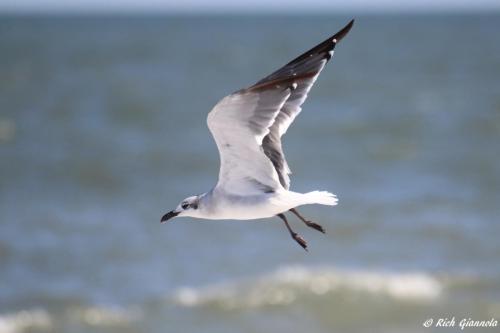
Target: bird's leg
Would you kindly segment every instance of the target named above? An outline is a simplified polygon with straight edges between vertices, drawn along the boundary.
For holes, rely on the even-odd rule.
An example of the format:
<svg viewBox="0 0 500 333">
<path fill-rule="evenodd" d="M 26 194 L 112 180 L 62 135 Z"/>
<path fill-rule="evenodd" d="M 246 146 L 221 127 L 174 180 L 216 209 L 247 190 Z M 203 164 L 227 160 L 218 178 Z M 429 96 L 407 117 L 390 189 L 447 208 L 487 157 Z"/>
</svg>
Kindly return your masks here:
<svg viewBox="0 0 500 333">
<path fill-rule="evenodd" d="M 280 214 L 276 215 L 283 220 L 287 228 L 290 233 L 292 238 L 303 248 L 307 251 L 307 244 L 305 240 L 302 237 L 292 230 L 284 214 L 280 213 Z"/>
<path fill-rule="evenodd" d="M 294 208 L 293 208 L 288 211 L 291 211 L 293 213 L 302 221 L 308 226 L 323 233 L 325 233 L 325 229 L 320 225 L 311 221 L 307 220 Z"/>
</svg>

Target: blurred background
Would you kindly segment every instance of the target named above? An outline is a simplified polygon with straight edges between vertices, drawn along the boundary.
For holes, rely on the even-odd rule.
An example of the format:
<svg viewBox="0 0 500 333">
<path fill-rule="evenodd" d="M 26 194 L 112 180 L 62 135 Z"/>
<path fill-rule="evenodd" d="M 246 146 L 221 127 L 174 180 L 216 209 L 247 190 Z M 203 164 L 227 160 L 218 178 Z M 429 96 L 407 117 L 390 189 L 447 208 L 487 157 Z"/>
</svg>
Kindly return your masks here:
<svg viewBox="0 0 500 333">
<path fill-rule="evenodd" d="M 431 332 L 443 329 L 421 327 L 425 319 L 444 317 L 500 320 L 500 144 L 500 4 L 496 1 L 415 1 L 349 2 L 316 0 L 267 3 L 258 0 L 244 3 L 189 1 L 181 5 L 173 2 L 20 0 L 0 2 L 0 333 L 47 332 Z M 292 240 L 279 219 L 240 222 L 179 219 L 162 226 L 158 220 L 184 197 L 211 189 L 218 177 L 218 153 L 206 126 L 206 113 L 225 95 L 253 83 L 343 27 L 354 16 L 357 21 L 314 86 L 301 114 L 284 138 L 286 154 L 293 173 L 292 188 L 297 191 L 324 189 L 336 193 L 340 200 L 338 207 L 305 206 L 300 212 L 328 229 L 325 236 L 290 218 L 296 230 L 310 242 L 308 254 Z"/>
</svg>

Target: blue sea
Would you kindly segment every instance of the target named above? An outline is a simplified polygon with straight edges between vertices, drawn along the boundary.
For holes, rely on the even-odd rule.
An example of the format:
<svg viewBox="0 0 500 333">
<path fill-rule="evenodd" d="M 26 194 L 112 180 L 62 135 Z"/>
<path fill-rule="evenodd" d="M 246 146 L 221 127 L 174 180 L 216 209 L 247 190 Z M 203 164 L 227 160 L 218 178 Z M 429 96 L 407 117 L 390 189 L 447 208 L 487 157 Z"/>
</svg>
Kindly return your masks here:
<svg viewBox="0 0 500 333">
<path fill-rule="evenodd" d="M 308 206 L 299 210 L 308 218 L 325 226 L 326 236 L 289 217 L 294 229 L 310 243 L 307 253 L 292 240 L 279 218 L 251 221 L 209 221 L 184 218 L 160 226 L 160 217 L 188 196 L 209 190 L 217 181 L 219 158 L 206 124 L 207 113 L 225 95 L 252 84 L 343 27 L 351 16 L 116 16 L 0 17 L 0 333 L 49 332 L 201 332 L 205 333 L 296 332 L 435 332 L 460 331 L 459 320 L 500 320 L 500 14 L 360 15 L 312 90 L 302 112 L 284 138 L 284 147 L 292 172 L 293 191 L 327 190 L 339 195 L 338 207 Z M 438 319 L 455 319 L 456 326 L 450 330 L 435 326 Z M 500 325 L 493 328 L 465 328 L 469 332 L 498 332 Z M 429 318 L 435 320 L 429 329 L 423 325 Z"/>
</svg>

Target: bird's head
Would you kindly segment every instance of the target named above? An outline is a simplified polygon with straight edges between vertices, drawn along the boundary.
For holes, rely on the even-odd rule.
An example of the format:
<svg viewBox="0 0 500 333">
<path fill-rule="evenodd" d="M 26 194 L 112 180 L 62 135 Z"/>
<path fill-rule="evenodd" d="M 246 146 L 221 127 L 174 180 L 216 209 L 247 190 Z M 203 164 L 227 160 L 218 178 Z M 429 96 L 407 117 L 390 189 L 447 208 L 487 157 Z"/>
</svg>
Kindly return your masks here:
<svg viewBox="0 0 500 333">
<path fill-rule="evenodd" d="M 165 214 L 161 219 L 161 223 L 163 223 L 170 219 L 174 217 L 181 216 L 186 216 L 195 217 L 198 215 L 198 211 L 200 198 L 199 196 L 191 196 L 181 201 L 179 205 L 173 210 Z"/>
</svg>

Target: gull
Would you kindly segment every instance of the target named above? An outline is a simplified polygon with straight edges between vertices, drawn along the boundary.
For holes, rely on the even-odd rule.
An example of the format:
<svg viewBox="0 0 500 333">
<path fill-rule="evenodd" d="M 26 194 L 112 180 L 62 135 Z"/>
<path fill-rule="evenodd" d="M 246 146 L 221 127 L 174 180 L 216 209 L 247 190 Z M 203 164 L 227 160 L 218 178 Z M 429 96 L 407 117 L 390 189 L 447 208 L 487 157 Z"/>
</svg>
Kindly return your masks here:
<svg viewBox="0 0 500 333">
<path fill-rule="evenodd" d="M 290 211 L 309 227 L 325 233 L 325 229 L 320 225 L 305 218 L 295 208 L 303 205 L 316 204 L 334 206 L 338 201 L 335 195 L 326 191 L 315 191 L 304 193 L 290 191 L 290 170 L 282 149 L 281 138 L 299 113 L 309 91 L 323 69 L 332 56 L 336 45 L 350 30 L 354 22 L 352 19 L 345 27 L 332 36 L 253 85 L 229 95 L 218 102 L 208 115 L 207 122 L 210 131 L 216 143 L 220 157 L 220 170 L 217 184 L 210 191 L 183 199 L 175 209 L 165 214 L 161 219 L 162 224 L 175 217 L 190 217 L 215 220 L 227 219 L 238 220 L 247 220 L 267 218 L 277 216 L 283 221 L 291 236 L 301 247 L 307 250 L 306 240 L 292 229 L 284 213 Z"/>
</svg>

